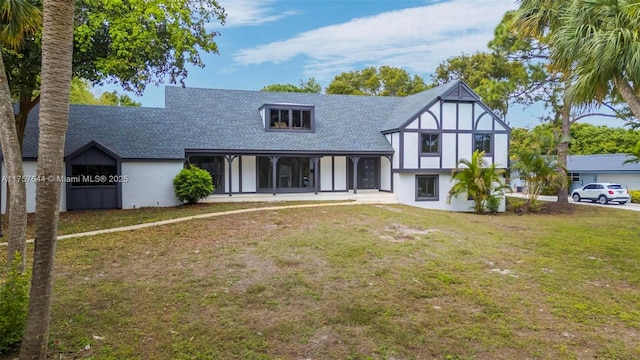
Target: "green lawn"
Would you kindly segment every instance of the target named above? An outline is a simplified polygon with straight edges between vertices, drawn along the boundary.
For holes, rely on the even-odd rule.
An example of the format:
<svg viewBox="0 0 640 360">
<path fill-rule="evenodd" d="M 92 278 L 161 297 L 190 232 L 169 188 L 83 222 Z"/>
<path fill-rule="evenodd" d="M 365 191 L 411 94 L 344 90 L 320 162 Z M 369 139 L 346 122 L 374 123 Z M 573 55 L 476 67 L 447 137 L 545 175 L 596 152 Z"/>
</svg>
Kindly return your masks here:
<svg viewBox="0 0 640 360">
<path fill-rule="evenodd" d="M 96 210 L 61 212 L 60 216 L 58 234 L 63 235 L 133 225 L 202 214 L 252 208 L 275 206 L 307 204 L 312 202 L 240 202 L 236 203 L 202 203 L 194 205 L 188 205 L 173 207 L 148 207 L 136 209 L 114 210 L 94 211 Z M 35 214 L 28 214 L 28 237 L 33 238 L 35 231 L 34 225 L 35 219 Z M 8 216 L 2 216 L 3 229 L 7 230 L 8 222 Z"/>
<path fill-rule="evenodd" d="M 56 281 L 50 351 L 52 358 L 141 359 L 620 359 L 640 358 L 640 231 L 637 213 L 613 209 L 582 206 L 567 214 L 481 216 L 386 205 L 356 205 L 257 212 L 188 222 L 136 231 L 60 241 L 57 248 Z"/>
</svg>

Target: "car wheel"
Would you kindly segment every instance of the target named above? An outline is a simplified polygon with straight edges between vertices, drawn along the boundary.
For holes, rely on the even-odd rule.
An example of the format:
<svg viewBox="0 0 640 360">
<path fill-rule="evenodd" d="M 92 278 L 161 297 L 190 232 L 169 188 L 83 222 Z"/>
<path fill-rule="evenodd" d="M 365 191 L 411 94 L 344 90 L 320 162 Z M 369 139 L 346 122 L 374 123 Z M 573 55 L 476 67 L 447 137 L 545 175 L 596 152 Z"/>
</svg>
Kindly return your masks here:
<svg viewBox="0 0 640 360">
<path fill-rule="evenodd" d="M 573 201 L 576 202 L 580 202 L 581 199 L 579 194 L 578 193 L 574 193 L 572 196 Z"/>
<path fill-rule="evenodd" d="M 606 196 L 602 195 L 600 197 L 599 195 L 598 202 L 603 205 L 607 204 L 608 200 Z"/>
</svg>

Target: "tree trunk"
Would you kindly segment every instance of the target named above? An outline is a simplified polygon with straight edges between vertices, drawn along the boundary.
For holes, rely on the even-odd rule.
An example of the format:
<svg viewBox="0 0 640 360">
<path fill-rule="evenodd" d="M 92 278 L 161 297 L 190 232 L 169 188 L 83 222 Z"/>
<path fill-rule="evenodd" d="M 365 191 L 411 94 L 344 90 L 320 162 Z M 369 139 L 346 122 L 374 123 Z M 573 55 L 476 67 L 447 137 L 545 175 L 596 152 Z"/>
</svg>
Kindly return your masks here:
<svg viewBox="0 0 640 360">
<path fill-rule="evenodd" d="M 570 129 L 571 121 L 570 117 L 571 109 L 571 102 L 566 100 L 563 102 L 562 113 L 561 139 L 558 145 L 558 159 L 557 161 L 558 165 L 557 169 L 560 179 L 560 184 L 557 195 L 557 202 L 562 203 L 568 203 L 568 182 L 566 181 L 567 177 L 567 161 L 568 149 L 570 138 Z"/>
<path fill-rule="evenodd" d="M 3 59 L 0 53 L 0 142 L 7 171 L 6 177 L 7 189 L 7 215 L 9 215 L 7 264 L 8 268 L 12 263 L 17 252 L 22 259 L 19 269 L 22 273 L 25 269 L 26 259 L 25 255 L 27 218 L 26 207 L 26 186 L 23 180 L 24 174 L 22 163 L 21 150 L 16 132 L 13 108 Z"/>
<path fill-rule="evenodd" d="M 626 80 L 618 78 L 614 79 L 614 83 L 618 91 L 622 97 L 629 106 L 631 111 L 636 118 L 640 120 L 640 99 L 633 89 Z"/>
<path fill-rule="evenodd" d="M 68 124 L 73 44 L 73 28 L 74 0 L 44 0 L 43 5 L 43 27 L 42 46 L 41 99 L 39 122 L 40 129 L 38 155 L 37 176 L 44 180 L 37 183 L 36 198 L 36 237 L 27 324 L 20 353 L 20 359 L 45 359 L 46 355 L 51 316 L 51 306 L 53 298 L 53 278 L 55 247 L 56 242 L 63 162 L 65 137 Z"/>
</svg>

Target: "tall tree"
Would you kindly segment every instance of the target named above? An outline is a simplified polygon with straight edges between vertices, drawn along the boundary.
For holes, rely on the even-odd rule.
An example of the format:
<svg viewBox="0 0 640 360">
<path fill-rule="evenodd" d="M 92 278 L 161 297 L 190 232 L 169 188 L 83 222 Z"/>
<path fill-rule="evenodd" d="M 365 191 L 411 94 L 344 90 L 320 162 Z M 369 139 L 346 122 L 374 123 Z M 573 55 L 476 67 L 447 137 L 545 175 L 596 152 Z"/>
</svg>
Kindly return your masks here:
<svg viewBox="0 0 640 360">
<path fill-rule="evenodd" d="M 412 76 L 404 69 L 388 66 L 382 66 L 378 68 L 370 67 L 359 71 L 343 72 L 335 77 L 326 89 L 326 93 L 333 94 L 367 95 L 386 96 L 405 96 L 420 92 L 429 88 L 421 77 L 417 75 Z"/>
<path fill-rule="evenodd" d="M 142 93 L 147 84 L 160 84 L 167 76 L 171 83 L 184 83 L 189 65 L 203 67 L 200 51 L 218 53 L 214 39 L 218 32 L 209 30 L 214 19 L 224 24 L 225 16 L 224 9 L 214 0 L 178 0 L 167 2 L 132 0 L 124 2 L 117 0 L 78 0 L 75 17 L 73 73 L 77 76 L 93 83 L 108 82 L 119 83 L 124 89 Z M 15 126 L 18 142 L 22 146 L 29 112 L 37 105 L 40 99 L 41 45 L 41 33 L 24 39 L 19 51 L 1 47 L 12 98 L 18 105 L 15 115 Z M 19 152 L 4 154 L 5 162 L 16 164 L 23 160 Z M 42 5 L 42 0 L 28 0 L 39 9 Z M 17 1 L 0 1 L 3 6 Z M 10 206 L 6 209 L 10 216 L 11 210 Z"/>
<path fill-rule="evenodd" d="M 95 94 L 92 86 L 87 80 L 74 77 L 71 84 L 70 99 L 70 104 L 100 105 L 123 106 L 141 106 L 141 104 L 132 100 L 127 94 L 120 95 L 117 91 L 105 92 L 99 94 Z"/>
<path fill-rule="evenodd" d="M 10 89 L 2 55 L 0 52 L 0 142 L 7 170 L 8 190 L 9 198 L 7 202 L 8 208 L 13 210 L 8 212 L 9 220 L 7 256 L 8 266 L 13 262 L 14 256 L 18 253 L 22 261 L 19 267 L 22 272 L 25 267 L 25 254 L 27 217 L 26 216 L 26 186 L 22 180 L 24 173 L 21 161 L 11 161 L 11 159 L 21 158 L 21 150 L 17 134 Z M 26 0 L 5 0 L 0 5 L 0 46 L 18 50 L 23 41 L 24 37 L 37 32 L 41 23 L 41 11 Z"/>
<path fill-rule="evenodd" d="M 577 1 L 573 0 L 562 8 L 562 23 L 550 35 L 551 56 L 552 64 L 557 70 L 566 73 L 571 84 L 569 94 L 574 102 L 584 103 L 603 102 L 614 88 L 629 106 L 636 119 L 640 119 L 640 0 L 597 0 Z"/>
<path fill-rule="evenodd" d="M 107 82 L 120 84 L 123 88 L 141 94 L 148 84 L 161 84 L 167 77 L 171 83 L 183 83 L 188 74 L 188 65 L 204 67 L 200 52 L 218 53 L 218 49 L 214 39 L 219 33 L 211 30 L 211 23 L 216 20 L 224 24 L 226 14 L 216 0 L 177 0 L 169 2 L 138 0 L 123 1 L 117 0 L 77 0 L 75 15 L 73 73 L 77 77 L 96 83 Z M 16 114 L 16 128 L 22 145 L 28 113 L 39 101 L 39 82 L 41 50 L 39 35 L 26 40 L 24 45 L 19 52 L 3 50 L 13 98 L 19 102 L 19 110 Z M 30 0 L 36 7 L 41 5 L 41 0 Z"/>
<path fill-rule="evenodd" d="M 517 102 L 528 105 L 532 102 L 531 96 L 527 97 L 526 89 L 532 82 L 535 77 L 539 74 L 541 65 L 527 65 L 520 61 L 511 59 L 496 52 L 478 52 L 470 55 L 464 54 L 449 58 L 438 66 L 432 77 L 433 85 L 439 85 L 459 79 L 465 81 L 481 98 L 484 103 L 501 117 L 506 118 L 509 107 L 512 103 Z"/>
<path fill-rule="evenodd" d="M 68 123 L 70 89 L 72 74 L 74 11 L 75 0 L 44 0 L 43 7 L 42 65 L 41 102 L 39 120 L 39 134 L 37 176 L 45 181 L 37 182 L 36 199 L 36 227 L 34 256 L 29 306 L 26 329 L 23 339 L 19 359 L 46 359 L 53 295 L 53 282 L 54 260 L 58 221 L 65 139 Z"/>
<path fill-rule="evenodd" d="M 628 159 L 627 159 L 622 163 L 624 164 L 633 163 L 631 164 L 636 164 L 640 163 L 640 141 L 638 141 L 635 146 L 635 147 L 630 150 L 627 154 Z"/>
<path fill-rule="evenodd" d="M 271 84 L 266 86 L 261 89 L 261 91 L 272 92 L 287 92 L 310 93 L 321 93 L 323 87 L 314 79 L 316 78 L 311 77 L 306 81 L 300 80 L 298 85 L 290 84 Z"/>
</svg>

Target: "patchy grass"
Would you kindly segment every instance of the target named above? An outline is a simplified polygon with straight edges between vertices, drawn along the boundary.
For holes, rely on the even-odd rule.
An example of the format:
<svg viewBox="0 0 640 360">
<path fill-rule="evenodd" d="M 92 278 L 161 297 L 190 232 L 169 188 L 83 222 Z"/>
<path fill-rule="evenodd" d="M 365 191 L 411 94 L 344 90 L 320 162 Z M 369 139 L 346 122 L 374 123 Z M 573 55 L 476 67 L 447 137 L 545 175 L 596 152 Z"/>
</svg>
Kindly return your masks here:
<svg viewBox="0 0 640 360">
<path fill-rule="evenodd" d="M 251 208 L 306 204 L 311 202 L 239 202 L 235 203 L 201 203 L 193 205 L 187 205 L 172 207 L 147 207 L 135 209 L 70 211 L 60 213 L 59 226 L 58 232 L 60 235 L 84 232 L 139 224 L 209 213 Z M 28 214 L 28 237 L 33 238 L 35 231 L 34 225 L 35 221 L 35 214 Z M 2 216 L 3 229 L 7 229 L 8 216 Z"/>
<path fill-rule="evenodd" d="M 640 228 L 636 213 L 596 207 L 576 207 L 571 214 L 520 216 L 509 214 L 487 216 L 422 210 L 410 207 L 361 205 L 268 211 L 193 221 L 155 228 L 63 241 L 58 244 L 50 353 L 51 358 L 134 359 L 420 359 L 585 359 L 633 359 L 640 353 Z"/>
</svg>

